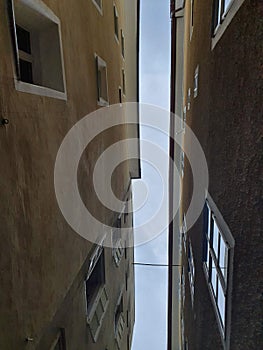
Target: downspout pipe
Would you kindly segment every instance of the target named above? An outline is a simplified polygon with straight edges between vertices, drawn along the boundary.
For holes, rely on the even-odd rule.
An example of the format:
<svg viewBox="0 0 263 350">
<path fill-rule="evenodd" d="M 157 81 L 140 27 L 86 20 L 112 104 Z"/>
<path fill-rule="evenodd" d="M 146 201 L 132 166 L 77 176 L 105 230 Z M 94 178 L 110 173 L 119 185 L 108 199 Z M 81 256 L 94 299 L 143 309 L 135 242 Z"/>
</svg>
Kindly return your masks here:
<svg viewBox="0 0 263 350">
<path fill-rule="evenodd" d="M 173 275 L 173 208 L 173 201 L 174 185 L 173 181 L 174 177 L 174 173 L 173 166 L 169 166 L 169 216 L 168 239 L 168 304 L 167 345 L 167 350 L 172 350 L 172 307 L 173 285 L 172 281 Z M 174 163 L 174 132 L 175 122 L 174 118 L 175 108 L 175 94 L 176 60 L 176 28 L 175 5 L 175 0 L 171 0 L 170 5 L 171 29 L 171 60 L 170 93 L 170 129 L 169 148 L 169 152 L 170 160 Z"/>
<path fill-rule="evenodd" d="M 174 166 L 170 164 L 169 171 L 169 216 L 168 239 L 168 298 L 167 341 L 167 350 L 172 350 L 173 326 L 172 317 L 173 319 L 173 311 L 172 307 L 173 303 L 173 257 L 173 245 L 174 241 L 173 238 L 174 234 L 173 225 L 173 205 L 174 200 L 173 196 L 174 192 Z M 177 28 L 177 20 L 176 13 L 184 9 L 185 3 L 184 1 L 181 7 L 176 9 L 176 0 L 170 0 L 170 7 L 171 29 L 171 55 L 170 98 L 170 127 L 169 150 L 169 155 L 172 162 L 174 162 L 175 152 L 175 143 L 174 138 L 175 134 L 175 103 L 176 93 L 175 89 L 176 81 L 176 48 L 177 44 L 176 40 Z"/>
</svg>

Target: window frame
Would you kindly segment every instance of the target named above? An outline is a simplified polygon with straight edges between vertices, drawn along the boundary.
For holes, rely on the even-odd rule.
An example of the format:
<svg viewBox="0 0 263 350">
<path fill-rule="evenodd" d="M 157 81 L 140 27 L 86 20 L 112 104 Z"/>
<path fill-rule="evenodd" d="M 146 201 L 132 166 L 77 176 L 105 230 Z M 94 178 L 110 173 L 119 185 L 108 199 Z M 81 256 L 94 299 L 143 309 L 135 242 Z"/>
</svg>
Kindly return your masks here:
<svg viewBox="0 0 263 350">
<path fill-rule="evenodd" d="M 63 328 L 61 328 L 56 336 L 56 337 L 52 344 L 50 348 L 50 350 L 55 350 L 56 346 L 59 345 L 59 350 L 65 350 L 67 349 L 66 344 L 65 329 Z"/>
<path fill-rule="evenodd" d="M 181 227 L 181 234 L 183 241 L 185 253 L 187 252 L 187 226 L 185 212 L 183 215 Z"/>
<path fill-rule="evenodd" d="M 241 7 L 245 0 L 231 0 L 226 9 L 224 9 L 225 0 L 214 0 L 213 3 L 212 13 L 211 30 L 211 34 L 212 38 L 211 43 L 211 50 L 213 50 L 219 41 L 225 31 L 238 11 L 240 7 Z M 220 8 L 220 14 L 216 17 L 220 19 L 217 21 L 217 25 L 215 25 L 215 17 L 217 13 L 218 15 L 218 8 Z"/>
<path fill-rule="evenodd" d="M 92 2 L 100 14 L 103 15 L 103 0 L 100 0 L 101 4 L 101 5 L 100 7 L 96 0 L 92 0 Z"/>
<path fill-rule="evenodd" d="M 189 30 L 190 34 L 190 40 L 191 42 L 192 38 L 194 27 L 194 1 L 196 0 L 189 0 L 191 1 L 190 10 L 190 32 Z"/>
<path fill-rule="evenodd" d="M 121 50 L 122 58 L 125 59 L 125 38 L 123 30 L 121 28 Z"/>
<path fill-rule="evenodd" d="M 123 289 L 124 289 L 123 287 L 118 298 L 114 313 L 114 331 L 115 339 L 118 349 L 121 350 L 121 343 L 123 338 L 125 327 L 124 305 L 124 296 Z M 120 307 L 120 311 L 117 319 L 116 320 L 117 312 Z"/>
<path fill-rule="evenodd" d="M 194 77 L 194 83 L 193 96 L 195 99 L 198 95 L 199 81 L 199 66 L 198 64 L 195 70 Z"/>
<path fill-rule="evenodd" d="M 126 94 L 126 77 L 125 70 L 123 67 L 122 72 L 122 89 L 123 95 L 125 98 Z"/>
<path fill-rule="evenodd" d="M 124 217 L 124 210 L 118 217 L 115 226 L 117 227 L 112 228 L 111 232 L 112 246 L 112 253 L 113 259 L 117 267 L 119 267 L 120 263 L 125 252 L 125 242 L 123 241 L 122 232 L 122 220 Z M 114 234 L 118 237 L 116 238 L 115 236 L 114 238 Z"/>
<path fill-rule="evenodd" d="M 88 271 L 84 282 L 84 286 L 86 305 L 86 318 L 93 341 L 96 342 L 98 338 L 100 330 L 102 326 L 103 322 L 109 303 L 109 299 L 106 287 L 105 264 L 104 249 L 102 245 L 97 245 L 95 248 L 90 260 Z M 91 301 L 90 302 L 90 306 L 87 297 L 87 283 L 93 272 L 102 257 L 103 259 L 103 272 L 104 276 L 103 281 L 100 285 L 95 291 Z M 96 318 L 97 324 L 97 328 L 93 328 L 93 322 Z"/>
<path fill-rule="evenodd" d="M 114 36 L 117 43 L 119 44 L 119 17 L 118 10 L 116 4 L 113 4 L 114 21 Z"/>
<path fill-rule="evenodd" d="M 184 176 L 185 160 L 185 153 L 181 148 L 180 155 L 180 172 L 181 178 L 182 180 Z"/>
<path fill-rule="evenodd" d="M 26 30 L 31 34 L 31 30 L 21 23 L 17 22 L 14 0 L 8 0 L 8 12 L 11 30 L 11 34 L 13 49 L 14 59 L 15 63 L 14 76 L 15 89 L 18 91 L 43 96 L 50 97 L 58 99 L 67 100 L 66 84 L 64 63 L 61 30 L 60 20 L 46 4 L 42 0 L 37 1 L 31 0 L 20 0 L 20 5 L 31 9 L 39 15 L 46 18 L 50 23 L 57 25 L 58 47 L 61 69 L 60 73 L 61 75 L 60 77 L 63 88 L 63 92 L 54 88 L 44 86 L 44 85 L 33 83 L 35 82 L 31 83 L 21 80 L 20 64 L 19 62 L 20 58 L 19 54 L 21 50 L 18 49 L 18 42 L 16 26 L 19 26 Z M 34 56 L 32 52 L 32 57 Z"/>
<path fill-rule="evenodd" d="M 181 130 L 184 134 L 185 132 L 186 119 L 187 115 L 187 109 L 186 104 L 183 108 L 181 122 Z"/>
<path fill-rule="evenodd" d="M 192 307 L 194 306 L 194 302 L 195 286 L 195 266 L 193 252 L 191 241 L 189 241 L 188 248 L 188 260 L 187 258 L 188 264 L 188 270 L 189 284 L 191 297 Z"/>
<path fill-rule="evenodd" d="M 230 339 L 231 315 L 231 299 L 232 289 L 233 267 L 234 249 L 235 241 L 230 231 L 221 214 L 209 194 L 207 194 L 207 198 L 205 204 L 203 212 L 203 269 L 207 283 L 211 299 L 215 312 L 217 321 L 219 328 L 222 341 L 225 349 L 229 349 Z M 220 251 L 221 239 L 222 239 L 227 250 L 227 269 L 226 278 L 224 277 L 220 267 Z M 218 297 L 218 287 L 220 283 L 225 298 L 224 307 L 224 321 L 222 319 Z M 215 222 L 218 229 L 217 244 L 217 252 L 215 252 L 214 245 L 214 236 L 213 231 Z M 213 267 L 215 269 L 216 285 L 216 291 L 213 284 L 212 273 Z"/>
<path fill-rule="evenodd" d="M 97 89 L 97 104 L 102 107 L 109 106 L 109 101 L 108 84 L 107 65 L 106 63 L 99 55 L 95 54 L 96 71 Z M 101 72 L 101 68 L 102 69 L 106 70 L 103 78 L 105 79 L 105 90 L 106 96 L 102 96 L 101 95 L 100 90 L 99 76 L 99 72 Z"/>
</svg>

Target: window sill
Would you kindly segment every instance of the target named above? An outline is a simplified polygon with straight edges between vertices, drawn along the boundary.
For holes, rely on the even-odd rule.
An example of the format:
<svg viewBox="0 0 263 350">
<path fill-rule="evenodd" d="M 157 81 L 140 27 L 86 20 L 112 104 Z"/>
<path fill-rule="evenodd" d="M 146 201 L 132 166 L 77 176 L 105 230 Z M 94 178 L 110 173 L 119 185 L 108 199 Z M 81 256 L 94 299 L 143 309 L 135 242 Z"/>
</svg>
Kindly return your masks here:
<svg viewBox="0 0 263 350">
<path fill-rule="evenodd" d="M 109 102 L 101 98 L 99 99 L 101 100 L 97 101 L 97 105 L 102 107 L 106 107 L 109 106 Z"/>
<path fill-rule="evenodd" d="M 57 99 L 66 100 L 67 100 L 67 96 L 66 92 L 62 92 L 49 88 L 32 84 L 24 82 L 17 80 L 15 80 L 15 87 L 17 91 L 36 95 L 49 97 Z"/>
</svg>

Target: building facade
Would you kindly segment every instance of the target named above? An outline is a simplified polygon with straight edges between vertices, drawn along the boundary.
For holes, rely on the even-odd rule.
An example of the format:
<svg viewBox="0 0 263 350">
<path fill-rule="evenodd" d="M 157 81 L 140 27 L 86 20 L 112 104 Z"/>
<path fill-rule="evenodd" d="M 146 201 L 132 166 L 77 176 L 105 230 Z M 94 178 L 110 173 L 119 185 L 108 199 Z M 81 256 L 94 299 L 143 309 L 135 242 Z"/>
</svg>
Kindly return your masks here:
<svg viewBox="0 0 263 350">
<path fill-rule="evenodd" d="M 97 198 L 93 184 L 93 170 L 99 156 L 112 144 L 128 137 L 139 139 L 138 126 L 130 125 L 122 124 L 108 130 L 97 136 L 84 151 L 78 169 L 78 187 L 83 201 L 91 213 L 102 223 L 113 228 L 110 232 L 100 232 L 98 236 L 103 237 L 96 244 L 84 239 L 69 226 L 62 214 L 57 203 L 54 186 L 54 166 L 60 145 L 68 131 L 85 116 L 99 109 L 103 112 L 110 105 L 138 101 L 138 1 L 102 0 L 75 1 L 31 0 L 0 0 L 0 51 L 0 151 L 1 155 L 0 180 L 1 235 L 0 250 L 0 348 L 5 350 L 26 349 L 62 350 L 85 349 L 130 349 L 134 322 L 134 297 L 132 185 L 131 180 L 140 176 L 139 140 L 136 147 L 136 160 L 121 163 L 114 172 L 111 181 L 113 193 L 123 202 L 118 212 L 108 210 Z M 125 242 L 121 234 L 121 229 L 129 227 L 131 233 Z M 113 243 L 113 249 L 104 244 L 106 236 Z M 95 229 L 91 224 L 87 224 L 87 232 L 94 233 Z M 106 171 L 101 177 L 108 176 Z M 138 122 L 138 113 L 135 118 Z"/>
<path fill-rule="evenodd" d="M 262 25 L 263 10 L 260 1 L 243 0 L 221 1 L 171 1 L 172 41 L 171 111 L 179 116 L 192 130 L 197 137 L 205 154 L 209 175 L 209 186 L 202 194 L 204 205 L 202 212 L 195 224 L 189 228 L 187 213 L 192 198 L 193 184 L 192 165 L 182 149 L 171 143 L 170 151 L 179 167 L 184 167 L 179 185 L 170 169 L 170 185 L 172 189 L 170 201 L 170 213 L 178 199 L 175 195 L 175 186 L 182 197 L 179 214 L 170 226 L 170 243 L 169 316 L 168 349 L 257 349 L 262 347 L 262 237 L 260 169 L 261 156 L 260 145 L 262 138 L 260 131 L 262 119 L 262 41 L 263 34 Z M 182 130 L 185 149 L 193 147 L 193 143 L 189 132 Z M 181 125 L 171 122 L 171 137 L 181 131 Z M 180 267 L 171 267 L 176 262 Z"/>
</svg>

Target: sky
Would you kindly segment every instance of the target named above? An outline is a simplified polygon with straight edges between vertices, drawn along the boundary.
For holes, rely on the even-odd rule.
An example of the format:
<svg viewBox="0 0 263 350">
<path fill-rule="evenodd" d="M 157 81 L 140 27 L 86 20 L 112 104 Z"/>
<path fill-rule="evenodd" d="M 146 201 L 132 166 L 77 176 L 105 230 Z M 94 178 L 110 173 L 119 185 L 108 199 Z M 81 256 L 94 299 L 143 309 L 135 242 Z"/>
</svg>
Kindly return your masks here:
<svg viewBox="0 0 263 350">
<path fill-rule="evenodd" d="M 140 102 L 155 105 L 169 111 L 170 69 L 170 25 L 169 8 L 170 0 L 141 0 L 140 39 Z M 168 267 L 161 267 L 135 266 L 135 323 L 132 350 L 165 350 L 167 333 L 167 293 Z M 138 202 L 139 182 L 145 183 L 148 190 L 147 204 L 141 210 L 135 211 L 134 223 L 136 236 L 136 227 L 142 223 L 152 207 L 154 208 L 160 199 L 161 191 L 160 179 L 156 171 L 146 162 L 142 162 L 142 179 L 133 183 L 134 205 L 136 209 L 136 199 Z M 162 264 L 167 264 L 168 258 L 168 234 L 166 229 L 162 234 L 150 242 L 135 248 L 135 262 Z M 141 139 L 149 140 L 157 144 L 168 152 L 168 137 L 141 125 Z M 169 120 L 167 112 L 167 120 L 163 121 L 168 131 Z M 140 115 L 141 123 L 143 123 L 143 115 Z M 144 150 L 142 146 L 141 152 L 143 157 Z M 166 163 L 167 175 L 169 167 Z"/>
</svg>

